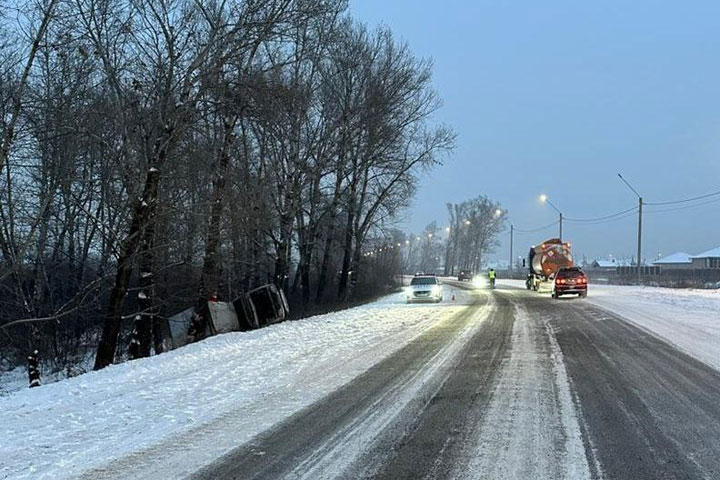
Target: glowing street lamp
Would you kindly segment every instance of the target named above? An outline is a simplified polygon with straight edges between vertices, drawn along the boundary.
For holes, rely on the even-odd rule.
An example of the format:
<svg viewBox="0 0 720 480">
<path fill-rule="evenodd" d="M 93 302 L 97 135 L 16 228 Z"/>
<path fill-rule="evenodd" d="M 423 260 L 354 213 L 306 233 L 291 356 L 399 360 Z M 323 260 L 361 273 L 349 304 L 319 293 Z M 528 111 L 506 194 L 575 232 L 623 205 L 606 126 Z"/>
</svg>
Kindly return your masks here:
<svg viewBox="0 0 720 480">
<path fill-rule="evenodd" d="M 543 194 L 541 194 L 539 198 L 542 203 L 546 203 L 548 204 L 555 210 L 559 213 L 559 238 L 561 242 L 562 240 L 562 229 L 563 215 L 559 208 L 552 203 L 547 195 Z"/>
</svg>

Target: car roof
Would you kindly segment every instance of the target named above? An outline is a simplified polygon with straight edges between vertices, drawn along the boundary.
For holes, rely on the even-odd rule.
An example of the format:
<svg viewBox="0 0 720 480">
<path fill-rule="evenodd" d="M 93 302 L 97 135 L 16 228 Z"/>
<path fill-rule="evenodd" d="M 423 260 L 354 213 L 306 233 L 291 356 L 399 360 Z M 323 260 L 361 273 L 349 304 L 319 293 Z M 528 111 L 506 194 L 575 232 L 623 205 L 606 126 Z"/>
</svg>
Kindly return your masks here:
<svg viewBox="0 0 720 480">
<path fill-rule="evenodd" d="M 574 266 L 572 267 L 563 267 L 558 270 L 558 272 L 582 272 L 582 268 L 578 266 Z"/>
</svg>

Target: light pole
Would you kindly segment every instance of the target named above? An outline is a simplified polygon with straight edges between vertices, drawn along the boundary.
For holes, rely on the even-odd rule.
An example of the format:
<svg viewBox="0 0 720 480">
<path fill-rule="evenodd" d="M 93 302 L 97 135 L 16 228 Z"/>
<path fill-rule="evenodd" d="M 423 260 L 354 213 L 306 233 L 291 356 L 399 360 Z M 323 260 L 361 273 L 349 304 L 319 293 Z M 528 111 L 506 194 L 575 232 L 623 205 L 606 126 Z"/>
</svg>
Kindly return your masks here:
<svg viewBox="0 0 720 480">
<path fill-rule="evenodd" d="M 562 235 L 563 215 L 561 211 L 560 211 L 558 207 L 553 204 L 549 199 L 547 195 L 544 194 L 540 196 L 540 200 L 541 202 L 549 204 L 552 208 L 558 212 L 559 216 L 559 238 L 562 243 Z"/>
<path fill-rule="evenodd" d="M 618 176 L 622 181 L 638 198 L 639 203 L 638 210 L 639 215 L 638 220 L 638 231 L 637 254 L 637 280 L 639 285 L 641 278 L 641 255 L 642 251 L 641 247 L 642 241 L 642 227 L 643 205 L 643 198 L 631 184 L 618 172 Z"/>
<path fill-rule="evenodd" d="M 511 224 L 510 233 L 510 263 L 509 267 L 511 274 L 513 270 L 513 242 L 514 230 L 514 226 L 515 225 Z"/>
</svg>

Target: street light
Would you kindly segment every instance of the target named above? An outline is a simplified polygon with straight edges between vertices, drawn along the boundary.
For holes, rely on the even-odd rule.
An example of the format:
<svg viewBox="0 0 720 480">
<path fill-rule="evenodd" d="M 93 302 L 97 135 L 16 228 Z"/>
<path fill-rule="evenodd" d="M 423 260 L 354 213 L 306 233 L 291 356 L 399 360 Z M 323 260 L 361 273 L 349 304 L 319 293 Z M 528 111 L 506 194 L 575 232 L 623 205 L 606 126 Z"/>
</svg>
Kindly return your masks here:
<svg viewBox="0 0 720 480">
<path fill-rule="evenodd" d="M 544 194 L 542 194 L 539 198 L 542 203 L 546 203 L 548 204 L 555 210 L 559 213 L 559 238 L 562 243 L 562 233 L 563 215 L 562 213 L 557 206 L 556 206 L 550 201 L 548 196 Z"/>
<path fill-rule="evenodd" d="M 510 226 L 510 270 L 512 273 L 513 269 L 513 242 L 514 230 L 514 226 L 512 223 Z"/>
<path fill-rule="evenodd" d="M 638 197 L 639 204 L 638 231 L 637 258 L 637 277 L 638 283 L 640 283 L 641 275 L 641 259 L 642 227 L 643 205 L 643 198 L 631 184 L 619 173 L 617 175 L 626 186 Z"/>
</svg>

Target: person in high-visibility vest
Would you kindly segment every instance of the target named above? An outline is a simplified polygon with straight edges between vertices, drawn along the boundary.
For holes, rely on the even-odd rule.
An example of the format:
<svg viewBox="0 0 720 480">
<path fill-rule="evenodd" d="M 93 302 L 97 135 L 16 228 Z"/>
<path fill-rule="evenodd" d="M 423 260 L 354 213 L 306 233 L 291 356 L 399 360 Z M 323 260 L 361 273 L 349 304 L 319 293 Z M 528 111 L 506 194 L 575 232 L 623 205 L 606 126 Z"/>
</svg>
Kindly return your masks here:
<svg viewBox="0 0 720 480">
<path fill-rule="evenodd" d="M 488 272 L 488 276 L 491 289 L 492 288 L 496 287 L 495 286 L 496 273 L 495 273 L 494 269 L 491 268 Z"/>
</svg>

